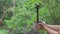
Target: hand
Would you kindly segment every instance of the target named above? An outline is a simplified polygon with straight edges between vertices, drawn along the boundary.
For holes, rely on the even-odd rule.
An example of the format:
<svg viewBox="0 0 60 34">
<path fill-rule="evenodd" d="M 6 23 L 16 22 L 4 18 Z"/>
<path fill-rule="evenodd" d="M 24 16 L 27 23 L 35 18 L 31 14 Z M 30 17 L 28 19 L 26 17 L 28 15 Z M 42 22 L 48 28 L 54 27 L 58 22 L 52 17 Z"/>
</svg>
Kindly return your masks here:
<svg viewBox="0 0 60 34">
<path fill-rule="evenodd" d="M 37 25 L 35 26 L 37 30 L 43 29 L 43 25 L 41 23 L 37 23 L 39 24 L 35 24 Z"/>
<path fill-rule="evenodd" d="M 42 24 L 46 26 L 47 26 L 47 25 L 45 21 L 43 21 Z"/>
<path fill-rule="evenodd" d="M 42 21 L 42 23 L 38 23 L 38 24 L 43 25 L 48 25 L 44 22 L 46 21 Z"/>
</svg>

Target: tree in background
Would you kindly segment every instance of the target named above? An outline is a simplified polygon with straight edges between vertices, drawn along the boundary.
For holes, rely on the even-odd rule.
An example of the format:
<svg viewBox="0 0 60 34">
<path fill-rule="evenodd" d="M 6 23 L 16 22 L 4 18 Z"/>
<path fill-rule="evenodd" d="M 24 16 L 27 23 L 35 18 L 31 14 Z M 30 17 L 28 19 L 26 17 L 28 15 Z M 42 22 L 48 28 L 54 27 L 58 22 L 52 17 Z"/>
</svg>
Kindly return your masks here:
<svg viewBox="0 0 60 34">
<path fill-rule="evenodd" d="M 60 23 L 60 19 L 58 18 L 60 18 L 59 13 L 60 15 L 60 1 L 58 0 L 0 0 L 0 17 L 2 20 L 2 22 L 6 23 L 4 24 L 8 26 L 4 26 L 7 27 L 8 30 L 5 31 L 9 31 L 11 34 L 15 33 L 13 34 L 25 34 L 25 33 L 30 31 L 33 27 L 32 26 L 34 22 L 35 20 L 36 22 L 36 13 L 35 4 L 37 3 L 41 3 L 41 9 L 39 9 L 39 14 L 40 12 L 39 17 L 39 19 L 44 21 L 48 23 L 48 24 L 60 24 L 59 21 Z M 4 20 L 2 19 L 3 17 L 3 15 L 5 19 Z M 46 34 L 45 32 L 44 34 Z M 43 31 L 42 30 L 42 32 L 43 32 Z"/>
</svg>

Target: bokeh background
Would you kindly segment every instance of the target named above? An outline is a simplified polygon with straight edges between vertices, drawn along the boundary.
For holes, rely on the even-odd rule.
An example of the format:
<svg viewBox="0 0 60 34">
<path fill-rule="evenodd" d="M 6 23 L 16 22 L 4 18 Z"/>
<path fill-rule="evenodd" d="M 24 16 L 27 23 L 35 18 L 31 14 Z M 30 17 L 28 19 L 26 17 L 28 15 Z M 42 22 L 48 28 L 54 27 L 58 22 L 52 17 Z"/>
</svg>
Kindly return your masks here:
<svg viewBox="0 0 60 34">
<path fill-rule="evenodd" d="M 33 32 L 32 33 L 31 31 L 33 27 L 33 25 L 36 20 L 36 10 L 35 6 L 37 6 L 34 4 L 38 3 L 41 3 L 41 6 L 39 10 L 39 19 L 45 21 L 47 24 L 58 25 L 60 24 L 60 0 L 0 0 L 0 34 L 27 34 L 31 32 L 32 34 Z M 47 34 L 47 32 L 43 30 L 39 31 L 37 31 L 41 33 L 42 31 L 42 34 Z"/>
</svg>

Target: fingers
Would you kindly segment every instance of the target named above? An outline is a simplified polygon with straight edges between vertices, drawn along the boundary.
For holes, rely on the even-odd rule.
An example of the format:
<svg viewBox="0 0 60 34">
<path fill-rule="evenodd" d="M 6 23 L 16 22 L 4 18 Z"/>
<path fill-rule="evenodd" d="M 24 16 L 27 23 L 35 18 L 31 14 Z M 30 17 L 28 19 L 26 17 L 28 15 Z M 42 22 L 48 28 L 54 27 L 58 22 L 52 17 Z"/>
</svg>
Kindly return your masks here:
<svg viewBox="0 0 60 34">
<path fill-rule="evenodd" d="M 43 27 L 47 25 L 43 23 L 39 23 L 36 25 L 39 25 Z"/>
<path fill-rule="evenodd" d="M 42 22 L 46 27 L 47 25 L 45 21 Z"/>
<path fill-rule="evenodd" d="M 43 25 L 43 23 L 38 23 L 39 25 Z"/>
<path fill-rule="evenodd" d="M 44 21 L 41 23 L 46 24 L 46 22 Z"/>
</svg>

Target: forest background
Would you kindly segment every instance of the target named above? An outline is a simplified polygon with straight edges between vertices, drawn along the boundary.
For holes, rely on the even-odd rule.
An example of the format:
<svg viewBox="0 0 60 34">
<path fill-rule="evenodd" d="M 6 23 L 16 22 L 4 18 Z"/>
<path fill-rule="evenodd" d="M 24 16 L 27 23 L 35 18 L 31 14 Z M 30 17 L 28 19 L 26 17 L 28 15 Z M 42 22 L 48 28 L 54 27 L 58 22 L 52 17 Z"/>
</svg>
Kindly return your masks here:
<svg viewBox="0 0 60 34">
<path fill-rule="evenodd" d="M 47 24 L 60 25 L 60 0 L 0 0 L 0 34 L 25 34 L 29 32 L 31 31 L 29 30 L 31 30 L 33 25 L 32 25 L 36 20 L 36 11 L 35 4 L 37 3 L 41 3 L 41 6 L 39 10 L 39 19 L 45 21 Z M 45 32 L 42 34 L 48 34 L 43 30 L 40 32 Z"/>
</svg>

